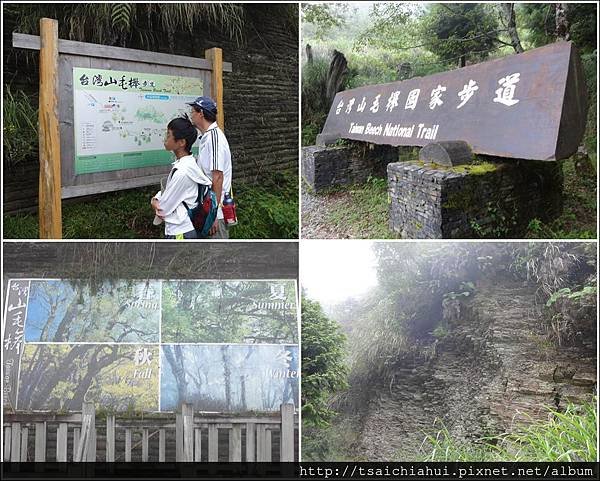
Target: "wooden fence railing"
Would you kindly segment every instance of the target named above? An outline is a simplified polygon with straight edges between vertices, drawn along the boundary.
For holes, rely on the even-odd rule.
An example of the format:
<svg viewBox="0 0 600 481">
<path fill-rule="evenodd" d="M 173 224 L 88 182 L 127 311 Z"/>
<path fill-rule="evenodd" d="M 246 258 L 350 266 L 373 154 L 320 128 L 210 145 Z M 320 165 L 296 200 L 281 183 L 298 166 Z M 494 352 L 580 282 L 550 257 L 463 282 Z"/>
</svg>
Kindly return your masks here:
<svg viewBox="0 0 600 481">
<path fill-rule="evenodd" d="M 9 462 L 44 461 L 71 462 L 92 461 L 123 462 L 140 461 L 215 462 L 220 461 L 273 462 L 298 461 L 297 441 L 298 423 L 293 404 L 282 404 L 279 413 L 264 413 L 251 415 L 217 414 L 208 415 L 194 412 L 191 404 L 183 404 L 180 412 L 175 414 L 163 413 L 146 416 L 142 419 L 110 414 L 97 416 L 93 404 L 84 403 L 81 413 L 60 414 L 43 412 L 4 414 L 4 433 L 3 460 Z"/>
</svg>

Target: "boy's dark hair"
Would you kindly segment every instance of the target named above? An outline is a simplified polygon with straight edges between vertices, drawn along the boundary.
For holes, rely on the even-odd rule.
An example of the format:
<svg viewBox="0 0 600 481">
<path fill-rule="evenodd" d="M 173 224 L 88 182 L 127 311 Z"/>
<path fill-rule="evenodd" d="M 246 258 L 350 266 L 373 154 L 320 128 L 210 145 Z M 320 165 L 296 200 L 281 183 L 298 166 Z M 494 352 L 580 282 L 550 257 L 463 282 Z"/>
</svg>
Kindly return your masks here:
<svg viewBox="0 0 600 481">
<path fill-rule="evenodd" d="M 167 129 L 171 130 L 174 139 L 177 140 L 186 140 L 185 149 L 188 154 L 191 154 L 191 148 L 198 138 L 198 132 L 187 115 L 173 119 L 169 122 Z"/>
<path fill-rule="evenodd" d="M 211 122 L 215 122 L 216 120 L 216 114 L 212 112 L 195 105 L 191 107 L 197 112 L 203 112 L 204 116 L 207 120 Z"/>
</svg>

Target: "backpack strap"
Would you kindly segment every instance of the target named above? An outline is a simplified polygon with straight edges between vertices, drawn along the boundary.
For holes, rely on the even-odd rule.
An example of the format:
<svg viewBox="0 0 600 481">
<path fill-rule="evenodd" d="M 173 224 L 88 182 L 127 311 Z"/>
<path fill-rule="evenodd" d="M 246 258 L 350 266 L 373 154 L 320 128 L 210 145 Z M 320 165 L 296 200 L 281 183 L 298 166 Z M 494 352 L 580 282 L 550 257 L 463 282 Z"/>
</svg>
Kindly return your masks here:
<svg viewBox="0 0 600 481">
<path fill-rule="evenodd" d="M 197 199 L 196 200 L 196 204 L 199 205 L 202 201 L 206 195 L 206 194 L 210 188 L 201 184 L 197 183 L 198 191 Z M 177 168 L 173 168 L 170 174 L 169 178 L 171 178 L 173 174 L 177 171 Z M 189 210 L 189 208 L 186 202 L 182 200 L 182 203 L 187 210 Z"/>
</svg>

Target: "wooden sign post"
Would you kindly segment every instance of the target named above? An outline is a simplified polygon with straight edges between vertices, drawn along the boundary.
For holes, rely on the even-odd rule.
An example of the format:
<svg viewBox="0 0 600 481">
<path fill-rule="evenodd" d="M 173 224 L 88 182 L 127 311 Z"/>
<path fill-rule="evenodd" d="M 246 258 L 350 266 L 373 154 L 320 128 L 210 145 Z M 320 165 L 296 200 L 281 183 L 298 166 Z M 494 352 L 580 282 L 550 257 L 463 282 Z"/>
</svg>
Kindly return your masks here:
<svg viewBox="0 0 600 481">
<path fill-rule="evenodd" d="M 224 127 L 223 94 L 223 72 L 232 72 L 232 64 L 223 60 L 222 49 L 216 47 L 206 50 L 206 59 L 58 39 L 58 21 L 45 18 L 40 21 L 40 37 L 13 32 L 13 47 L 40 51 L 39 122 L 39 156 L 40 162 L 39 207 L 40 238 L 60 239 L 62 235 L 61 199 L 70 198 L 158 184 L 170 169 L 171 153 L 164 151 L 161 139 L 167 121 L 187 111 L 186 103 L 201 95 L 211 95 L 218 107 L 217 123 Z M 119 98 L 119 102 L 111 102 L 109 98 Z"/>
<path fill-rule="evenodd" d="M 58 20 L 43 18 L 40 20 L 39 113 L 39 160 L 40 164 L 39 183 L 39 226 L 41 239 L 62 239 L 61 199 L 61 173 L 60 138 L 58 120 Z"/>
<path fill-rule="evenodd" d="M 217 105 L 217 124 L 223 131 L 224 127 L 223 96 L 223 64 L 222 49 L 216 47 L 205 50 L 205 58 L 211 62 L 212 66 L 211 96 Z"/>
</svg>

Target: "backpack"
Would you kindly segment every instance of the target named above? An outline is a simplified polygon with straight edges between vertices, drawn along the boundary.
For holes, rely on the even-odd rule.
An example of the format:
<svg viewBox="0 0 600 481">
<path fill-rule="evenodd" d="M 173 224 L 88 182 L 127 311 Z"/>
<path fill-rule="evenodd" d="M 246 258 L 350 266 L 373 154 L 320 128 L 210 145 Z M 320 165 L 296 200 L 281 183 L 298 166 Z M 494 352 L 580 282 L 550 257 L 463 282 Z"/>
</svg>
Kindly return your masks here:
<svg viewBox="0 0 600 481">
<path fill-rule="evenodd" d="M 186 209 L 198 236 L 201 237 L 206 238 L 210 229 L 214 223 L 217 216 L 218 204 L 215 193 L 209 185 L 198 184 L 198 196 L 196 200 L 196 206 L 190 209 L 184 200 L 182 203 Z M 173 169 L 173 174 L 176 170 L 178 169 Z"/>
<path fill-rule="evenodd" d="M 199 237 L 207 237 L 210 229 L 214 223 L 217 216 L 218 204 L 215 193 L 210 186 L 198 184 L 198 196 L 196 200 L 197 206 L 190 209 L 184 200 L 183 204 L 186 209 L 194 227 Z"/>
</svg>

